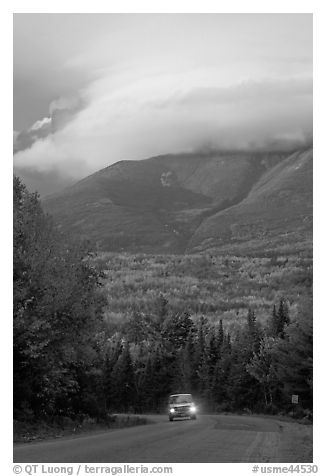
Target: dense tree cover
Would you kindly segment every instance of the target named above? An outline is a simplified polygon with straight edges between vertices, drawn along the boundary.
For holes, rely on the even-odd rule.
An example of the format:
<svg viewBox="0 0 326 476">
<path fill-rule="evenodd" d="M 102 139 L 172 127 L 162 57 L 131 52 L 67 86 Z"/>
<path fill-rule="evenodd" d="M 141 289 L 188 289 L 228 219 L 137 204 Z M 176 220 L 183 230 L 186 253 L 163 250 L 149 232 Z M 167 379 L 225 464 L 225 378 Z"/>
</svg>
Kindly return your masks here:
<svg viewBox="0 0 326 476">
<path fill-rule="evenodd" d="M 287 300 L 283 298 L 276 303 L 264 325 L 256 310 L 248 309 L 245 323 L 226 330 L 222 319 L 194 318 L 186 309 L 176 311 L 164 294 L 159 294 L 150 310 L 136 306 L 118 328 L 103 320 L 103 293 L 101 289 L 101 274 L 93 266 L 86 247 L 75 243 L 60 233 L 49 216 L 44 214 L 37 195 L 29 193 L 19 179 L 14 178 L 14 413 L 16 419 L 55 418 L 61 415 L 77 418 L 87 415 L 99 418 L 116 411 L 155 412 L 165 410 L 167 396 L 171 393 L 193 393 L 202 411 L 289 411 L 291 407 L 291 394 L 299 394 L 300 409 L 312 410 L 312 300 L 291 305 L 298 310 L 290 314 Z"/>
<path fill-rule="evenodd" d="M 222 319 L 216 327 L 203 318 L 194 323 L 187 312 L 180 314 L 170 314 L 167 307 L 159 328 L 156 320 L 136 312 L 120 332 L 109 338 L 108 357 L 106 367 L 111 376 L 105 388 L 106 395 L 112 395 L 117 392 L 118 397 L 108 398 L 107 405 L 111 411 L 129 410 L 136 411 L 162 411 L 165 407 L 168 393 L 189 392 L 194 394 L 199 405 L 203 411 L 236 411 L 241 410 L 267 412 L 291 411 L 291 394 L 299 394 L 300 410 L 312 410 L 312 320 L 311 307 L 306 303 L 299 311 L 294 321 L 290 322 L 286 300 L 281 298 L 278 306 L 274 306 L 265 329 L 258 323 L 255 313 L 249 308 L 245 326 L 239 328 L 232 338 L 224 329 Z M 162 298 L 159 298 L 159 309 Z M 113 353 L 112 346 L 117 350 Z"/>
<path fill-rule="evenodd" d="M 103 299 L 98 291 L 100 276 L 87 259 L 87 248 L 68 240 L 54 225 L 50 217 L 44 214 L 37 194 L 30 193 L 17 177 L 14 176 L 13 219 L 13 301 L 14 413 L 17 418 L 28 415 L 40 417 L 63 413 L 67 414 L 79 411 L 79 407 L 85 406 L 83 388 L 96 385 L 98 370 L 94 375 L 93 366 L 98 356 L 97 334 L 100 330 Z"/>
<path fill-rule="evenodd" d="M 234 333 L 234 328 L 245 323 L 249 306 L 255 312 L 259 321 L 265 325 L 271 313 L 271 303 L 278 305 L 281 298 L 285 297 L 291 315 L 295 315 L 297 304 L 301 298 L 307 296 L 312 285 L 312 258 L 309 254 L 309 249 L 302 251 L 293 247 L 290 254 L 287 250 L 273 262 L 269 257 L 236 256 L 228 255 L 226 251 L 220 251 L 213 254 L 181 255 L 144 255 L 101 253 L 96 256 L 96 265 L 105 270 L 106 278 L 104 285 L 109 297 L 109 305 L 106 310 L 106 318 L 119 329 L 124 320 L 130 318 L 135 308 L 146 315 L 154 316 L 159 315 L 157 307 L 157 297 L 161 292 L 168 303 L 169 312 L 175 314 L 182 313 L 186 308 L 195 321 L 202 316 L 215 323 L 222 319 L 229 332 Z"/>
</svg>

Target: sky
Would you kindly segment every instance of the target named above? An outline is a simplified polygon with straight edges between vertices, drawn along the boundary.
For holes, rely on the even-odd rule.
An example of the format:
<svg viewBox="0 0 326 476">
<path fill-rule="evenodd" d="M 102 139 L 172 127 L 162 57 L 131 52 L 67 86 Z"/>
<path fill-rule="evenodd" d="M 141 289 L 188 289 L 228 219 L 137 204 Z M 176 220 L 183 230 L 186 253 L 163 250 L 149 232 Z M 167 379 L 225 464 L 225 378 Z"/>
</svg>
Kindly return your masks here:
<svg viewBox="0 0 326 476">
<path fill-rule="evenodd" d="M 292 144 L 302 145 L 311 139 L 312 131 L 312 14 L 55 14 L 14 14 L 14 141 L 23 136 L 14 158 L 15 166 L 39 175 L 50 174 L 58 183 L 78 179 L 120 160 L 137 160 L 155 155 L 210 148 L 242 149 Z"/>
</svg>

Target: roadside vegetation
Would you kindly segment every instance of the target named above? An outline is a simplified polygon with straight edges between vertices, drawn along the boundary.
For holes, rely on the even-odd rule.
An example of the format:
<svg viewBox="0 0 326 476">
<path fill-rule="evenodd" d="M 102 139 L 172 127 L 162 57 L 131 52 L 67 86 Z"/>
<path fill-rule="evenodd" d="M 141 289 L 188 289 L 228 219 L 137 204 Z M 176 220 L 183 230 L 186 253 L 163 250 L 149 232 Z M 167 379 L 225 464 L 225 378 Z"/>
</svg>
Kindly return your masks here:
<svg viewBox="0 0 326 476">
<path fill-rule="evenodd" d="M 29 193 L 19 179 L 14 178 L 14 417 L 16 429 L 35 424 L 53 426 L 87 421 L 104 422 L 115 412 L 143 413 L 165 411 L 167 395 L 174 392 L 189 392 L 194 394 L 201 411 L 259 412 L 288 414 L 292 411 L 291 394 L 300 395 L 295 416 L 310 420 L 312 415 L 312 262 L 308 252 L 254 257 L 215 254 L 159 256 L 104 253 L 96 257 L 85 244 L 78 243 L 60 232 L 50 217 L 43 212 L 37 195 Z"/>
<path fill-rule="evenodd" d="M 64 417 L 59 417 L 52 421 L 47 420 L 31 421 L 14 421 L 13 432 L 13 437 L 14 443 L 25 443 L 47 439 L 60 438 L 68 436 L 80 435 L 84 433 L 95 432 L 101 432 L 111 430 L 131 427 L 148 424 L 152 422 L 145 417 L 137 415 L 109 415 L 104 419 L 99 420 L 88 416 L 80 415 L 76 418 Z"/>
</svg>

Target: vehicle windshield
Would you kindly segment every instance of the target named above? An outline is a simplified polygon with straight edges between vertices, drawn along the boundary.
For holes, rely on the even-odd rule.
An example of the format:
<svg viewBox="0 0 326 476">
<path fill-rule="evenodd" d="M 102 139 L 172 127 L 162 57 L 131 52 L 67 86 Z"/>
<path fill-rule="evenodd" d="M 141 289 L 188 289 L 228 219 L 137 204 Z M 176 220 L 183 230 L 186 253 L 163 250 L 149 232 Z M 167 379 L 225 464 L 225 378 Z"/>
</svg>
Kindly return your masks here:
<svg viewBox="0 0 326 476">
<path fill-rule="evenodd" d="M 192 396 L 189 394 L 181 394 L 179 395 L 173 395 L 169 397 L 169 402 L 170 404 L 181 403 L 192 403 Z"/>
</svg>

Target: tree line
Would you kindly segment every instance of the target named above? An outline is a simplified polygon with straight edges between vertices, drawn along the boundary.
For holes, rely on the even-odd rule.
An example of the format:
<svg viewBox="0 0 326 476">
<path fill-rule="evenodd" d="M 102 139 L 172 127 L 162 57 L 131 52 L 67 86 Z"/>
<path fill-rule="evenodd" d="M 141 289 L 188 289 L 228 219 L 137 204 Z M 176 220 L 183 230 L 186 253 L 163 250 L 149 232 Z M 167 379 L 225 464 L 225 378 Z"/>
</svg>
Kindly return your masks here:
<svg viewBox="0 0 326 476">
<path fill-rule="evenodd" d="M 268 412 L 291 411 L 291 394 L 298 394 L 300 399 L 300 409 L 312 410 L 312 333 L 311 310 L 309 306 L 302 307 L 295 322 L 290 322 L 288 306 L 283 298 L 273 309 L 270 318 L 264 327 L 258 322 L 255 313 L 249 308 L 246 323 L 232 337 L 224 328 L 222 319 L 216 326 L 203 317 L 195 324 L 187 312 L 170 316 L 167 301 L 160 296 L 157 316 L 153 319 L 135 311 L 121 333 L 111 337 L 107 344 L 105 371 L 105 390 L 107 407 L 114 411 L 137 411 L 142 412 L 161 411 L 165 409 L 167 394 L 172 393 L 192 393 L 202 411 L 237 411 Z"/>
<path fill-rule="evenodd" d="M 167 397 L 171 393 L 192 393 L 202 411 L 229 411 L 286 412 L 291 409 L 291 394 L 298 394 L 301 410 L 312 411 L 312 302 L 309 298 L 303 303 L 298 303 L 296 316 L 291 320 L 286 300 L 282 299 L 274 307 L 266 324 L 262 325 L 253 310 L 249 309 L 246 322 L 230 335 L 221 319 L 216 324 L 208 321 L 204 316 L 195 323 L 187 311 L 174 313 L 163 295 L 158 296 L 155 310 L 150 315 L 137 308 L 119 331 L 112 331 L 105 321 L 103 311 L 107 302 L 101 285 L 104 277 L 93 265 L 91 252 L 85 244 L 77 243 L 59 231 L 50 217 L 43 212 L 38 195 L 30 193 L 16 176 L 14 182 L 14 350 L 14 419 L 54 419 L 64 415 L 73 418 L 88 416 L 103 419 L 111 412 L 156 412 L 165 410 Z"/>
</svg>

